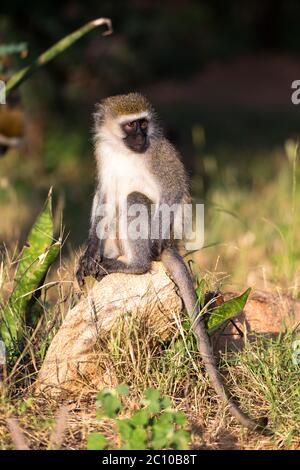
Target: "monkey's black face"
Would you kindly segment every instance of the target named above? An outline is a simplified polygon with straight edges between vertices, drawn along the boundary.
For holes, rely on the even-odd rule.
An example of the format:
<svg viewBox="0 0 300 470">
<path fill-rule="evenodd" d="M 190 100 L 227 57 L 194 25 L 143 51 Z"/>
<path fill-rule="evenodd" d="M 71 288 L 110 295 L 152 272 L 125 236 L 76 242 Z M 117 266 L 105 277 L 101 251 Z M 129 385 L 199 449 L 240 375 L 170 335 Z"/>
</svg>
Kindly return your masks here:
<svg viewBox="0 0 300 470">
<path fill-rule="evenodd" d="M 148 129 L 148 120 L 143 118 L 144 119 L 139 119 L 134 121 L 130 121 L 125 123 L 121 125 L 122 129 L 125 133 L 124 142 L 128 148 L 135 152 L 140 153 L 144 153 L 149 146 Z"/>
</svg>

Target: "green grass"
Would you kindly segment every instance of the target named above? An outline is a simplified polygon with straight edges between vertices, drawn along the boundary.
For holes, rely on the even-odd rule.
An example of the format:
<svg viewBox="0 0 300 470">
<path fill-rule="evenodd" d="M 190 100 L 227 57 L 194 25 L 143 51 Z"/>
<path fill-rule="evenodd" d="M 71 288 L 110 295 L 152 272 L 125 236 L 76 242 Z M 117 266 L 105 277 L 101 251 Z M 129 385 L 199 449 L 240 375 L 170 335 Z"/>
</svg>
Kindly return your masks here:
<svg viewBox="0 0 300 470">
<path fill-rule="evenodd" d="M 228 386 L 245 411 L 255 417 L 268 416 L 270 428 L 275 432 L 273 437 L 262 437 L 247 431 L 239 426 L 216 397 L 202 368 L 201 361 L 192 337 L 182 330 L 177 339 L 167 343 L 162 343 L 149 337 L 139 324 L 132 321 L 128 333 L 128 327 L 121 323 L 117 335 L 112 335 L 99 353 L 107 368 L 113 368 L 118 383 L 127 383 L 131 394 L 125 398 L 124 409 L 121 414 L 121 418 L 128 417 L 137 409 L 146 389 L 150 387 L 160 390 L 161 394 L 169 398 L 174 409 L 184 412 L 188 419 L 187 429 L 191 432 L 190 448 L 212 448 L 291 449 L 299 447 L 300 433 L 300 385 L 300 369 L 292 361 L 292 344 L 296 334 L 288 333 L 275 339 L 259 336 L 250 342 L 246 339 L 244 351 L 224 354 L 221 359 L 220 366 Z M 29 385 L 34 379 L 34 374 L 24 380 L 24 369 L 15 373 L 8 386 L 3 386 L 0 404 L 0 440 L 2 448 L 12 448 L 13 444 L 6 427 L 5 419 L 12 414 L 18 417 L 20 425 L 26 432 L 26 436 L 32 448 L 48 448 L 50 436 L 53 428 L 55 410 L 61 405 L 52 400 L 32 396 Z M 102 432 L 108 440 L 114 442 L 116 430 L 112 421 L 106 420 L 99 422 L 96 416 L 96 407 L 95 398 L 97 390 L 92 389 L 87 395 L 76 399 L 70 407 L 67 432 L 62 448 L 86 448 L 88 435 L 92 432 Z M 28 358 L 27 373 L 31 367 Z M 125 326 L 127 333 L 125 342 L 124 330 Z M 41 359 L 36 357 L 38 367 Z"/>
<path fill-rule="evenodd" d="M 299 164 L 293 155 L 287 156 L 283 148 L 274 152 L 269 158 L 272 163 L 272 173 L 276 167 L 275 176 L 271 178 L 267 175 L 269 168 L 264 166 L 265 175 L 256 168 L 257 173 L 253 172 L 253 183 L 247 187 L 240 183 L 238 169 L 230 165 L 222 175 L 222 181 L 217 180 L 207 195 L 205 244 L 215 243 L 217 244 L 201 251 L 196 258 L 198 265 L 212 272 L 220 273 L 220 276 L 227 288 L 241 288 L 248 285 L 258 288 L 278 288 L 285 289 L 295 297 L 298 295 L 299 281 L 300 235 L 296 228 L 300 222 L 300 212 L 297 208 L 300 195 L 300 189 L 297 183 L 299 176 Z M 215 177 L 218 178 L 218 169 L 216 165 Z"/>
</svg>

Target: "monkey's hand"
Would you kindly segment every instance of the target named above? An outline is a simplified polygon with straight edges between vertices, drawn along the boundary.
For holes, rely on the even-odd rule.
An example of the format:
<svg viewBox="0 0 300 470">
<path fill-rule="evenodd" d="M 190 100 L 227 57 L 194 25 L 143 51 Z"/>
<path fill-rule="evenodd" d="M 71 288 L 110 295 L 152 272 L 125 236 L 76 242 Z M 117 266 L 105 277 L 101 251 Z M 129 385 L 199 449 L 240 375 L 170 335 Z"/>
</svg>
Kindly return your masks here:
<svg viewBox="0 0 300 470">
<path fill-rule="evenodd" d="M 101 259 L 100 250 L 96 253 L 88 247 L 84 254 L 83 254 L 79 260 L 78 268 L 76 274 L 77 282 L 81 288 L 84 284 L 84 278 L 88 276 L 97 277 L 99 271 L 99 267 L 101 263 Z"/>
</svg>

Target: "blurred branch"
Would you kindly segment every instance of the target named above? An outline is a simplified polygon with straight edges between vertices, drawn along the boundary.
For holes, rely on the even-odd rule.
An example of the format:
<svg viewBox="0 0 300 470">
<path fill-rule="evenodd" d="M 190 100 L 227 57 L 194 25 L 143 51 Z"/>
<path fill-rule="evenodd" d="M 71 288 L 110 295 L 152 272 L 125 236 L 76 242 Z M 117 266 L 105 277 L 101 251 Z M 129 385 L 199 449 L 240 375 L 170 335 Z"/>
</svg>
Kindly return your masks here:
<svg viewBox="0 0 300 470">
<path fill-rule="evenodd" d="M 11 91 L 22 83 L 26 79 L 36 71 L 37 69 L 46 64 L 89 32 L 99 26 L 106 25 L 107 29 L 101 35 L 108 35 L 112 33 L 112 27 L 111 20 L 107 18 L 98 18 L 98 19 L 91 21 L 77 30 L 65 37 L 59 41 L 46 51 L 38 57 L 34 63 L 24 68 L 17 72 L 7 81 L 6 86 L 6 94 L 8 95 Z"/>
<path fill-rule="evenodd" d="M 68 412 L 66 407 L 62 406 L 58 411 L 56 415 L 56 419 L 54 428 L 50 437 L 50 449 L 57 449 L 61 448 L 67 428 L 68 422 Z"/>
<path fill-rule="evenodd" d="M 29 450 L 27 443 L 22 430 L 21 429 L 18 423 L 18 421 L 15 417 L 11 417 L 6 420 L 7 421 L 7 425 L 9 429 L 13 442 L 17 450 Z"/>
<path fill-rule="evenodd" d="M 57 449 L 61 448 L 67 428 L 68 422 L 68 412 L 66 407 L 62 406 L 57 412 L 54 427 L 50 438 L 49 449 Z M 18 420 L 13 416 L 6 420 L 7 425 L 11 435 L 12 440 L 15 446 L 16 450 L 30 450 L 23 431 L 20 426 Z"/>
<path fill-rule="evenodd" d="M 7 56 L 5 55 L 10 55 L 19 53 L 19 54 L 23 53 L 27 51 L 27 43 L 23 42 L 21 43 L 13 43 L 0 45 L 0 57 Z"/>
</svg>

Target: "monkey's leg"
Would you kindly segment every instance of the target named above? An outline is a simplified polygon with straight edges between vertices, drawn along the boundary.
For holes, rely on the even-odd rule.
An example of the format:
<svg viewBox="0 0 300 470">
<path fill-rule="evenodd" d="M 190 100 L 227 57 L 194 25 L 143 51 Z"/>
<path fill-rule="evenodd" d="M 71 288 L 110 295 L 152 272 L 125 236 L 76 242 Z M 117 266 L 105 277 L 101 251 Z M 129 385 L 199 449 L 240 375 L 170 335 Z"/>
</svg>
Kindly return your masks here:
<svg viewBox="0 0 300 470">
<path fill-rule="evenodd" d="M 107 258 L 103 258 L 99 264 L 98 269 L 96 276 L 97 280 L 101 280 L 106 274 L 115 273 L 140 274 L 143 274 L 149 271 L 151 264 L 151 259 L 147 255 L 147 247 L 143 244 L 139 244 L 140 251 L 143 255 L 143 261 L 138 257 L 132 256 L 130 261 L 115 259 Z"/>
<path fill-rule="evenodd" d="M 243 425 L 249 429 L 257 431 L 267 435 L 272 434 L 270 430 L 266 428 L 267 422 L 267 418 L 262 418 L 257 422 L 248 417 L 239 407 L 232 398 L 224 385 L 222 377 L 218 369 L 204 322 L 204 316 L 201 317 L 191 276 L 185 264 L 176 249 L 172 247 L 163 250 L 161 257 L 163 263 L 171 275 L 178 287 L 188 313 L 193 323 L 193 331 L 196 338 L 199 350 L 214 389 L 222 400 L 228 407 L 231 414 Z"/>
<path fill-rule="evenodd" d="M 150 217 L 150 209 L 151 201 L 145 196 L 138 192 L 132 192 L 127 198 L 127 205 L 128 209 L 127 216 L 127 229 L 125 238 L 120 240 L 122 247 L 123 260 L 113 258 L 103 257 L 98 267 L 98 271 L 96 277 L 100 279 L 107 274 L 116 272 L 134 274 L 141 274 L 145 273 L 150 269 L 152 257 L 152 243 L 149 237 L 151 224 Z M 148 230 L 144 231 L 140 229 L 137 237 L 131 235 L 136 235 L 136 231 L 134 234 L 130 231 L 131 224 L 137 221 L 137 211 L 139 214 L 137 224 L 143 228 L 148 227 Z M 135 210 L 135 213 L 131 212 L 131 208 Z"/>
</svg>

